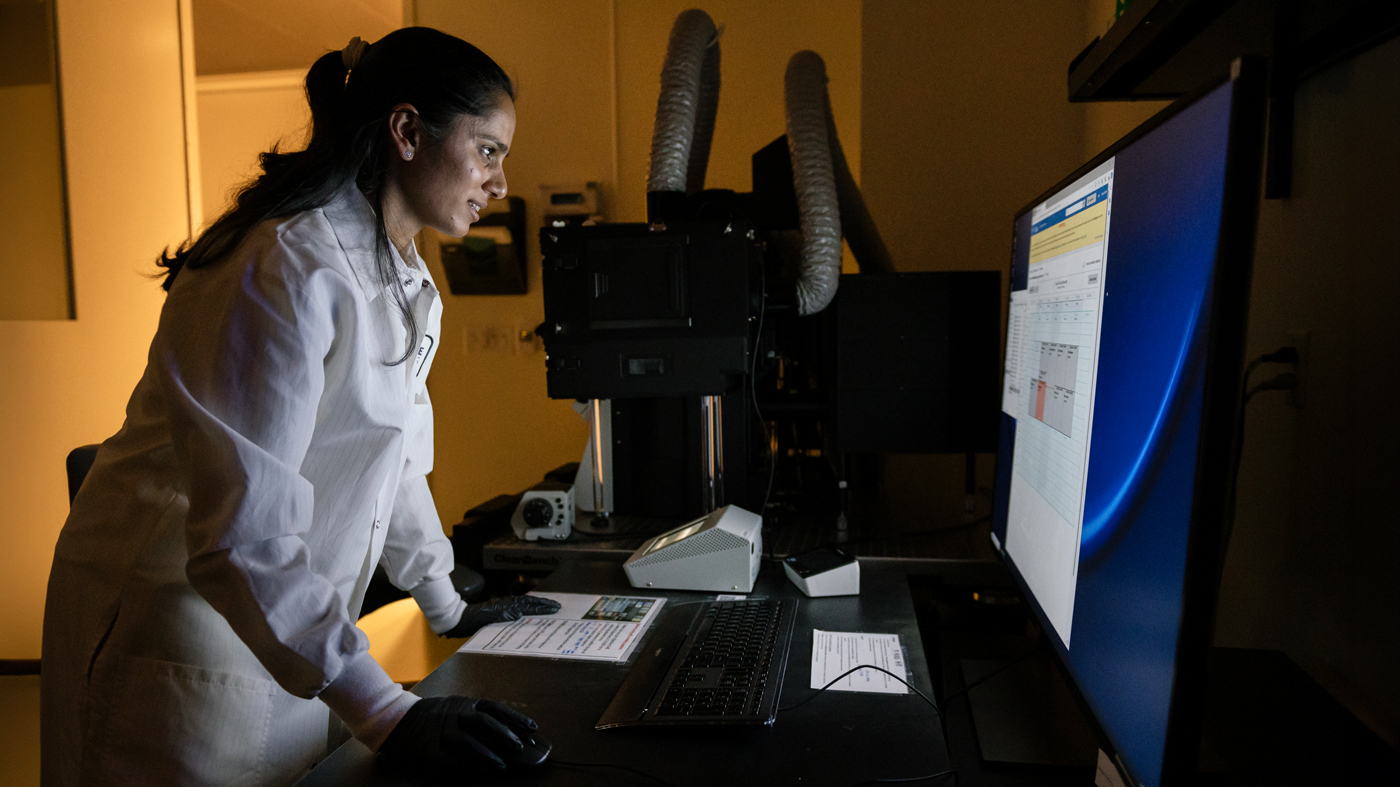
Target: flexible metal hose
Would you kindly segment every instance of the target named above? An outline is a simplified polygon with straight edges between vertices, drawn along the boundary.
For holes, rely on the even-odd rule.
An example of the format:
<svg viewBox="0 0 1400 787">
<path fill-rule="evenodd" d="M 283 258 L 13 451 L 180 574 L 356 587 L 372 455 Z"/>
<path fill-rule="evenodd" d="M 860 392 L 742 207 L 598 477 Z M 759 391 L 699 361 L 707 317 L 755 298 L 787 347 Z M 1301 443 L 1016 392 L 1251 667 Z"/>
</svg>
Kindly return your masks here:
<svg viewBox="0 0 1400 787">
<path fill-rule="evenodd" d="M 717 108 L 720 82 L 719 32 L 707 13 L 697 8 L 681 12 L 673 25 L 663 68 L 652 142 L 648 192 L 667 191 L 692 193 L 703 188 Z"/>
<path fill-rule="evenodd" d="M 787 136 L 797 198 L 802 238 L 801 256 L 796 293 L 799 314 L 808 315 L 822 311 L 836 295 L 841 267 L 841 221 L 830 144 L 824 61 L 812 51 L 800 51 L 789 60 L 785 75 L 785 101 Z"/>
<path fill-rule="evenodd" d="M 850 170 L 838 137 L 828 96 L 826 106 L 829 140 L 843 234 L 862 272 L 889 273 L 895 270 L 891 256 L 882 238 L 860 190 Z"/>
<path fill-rule="evenodd" d="M 785 101 L 788 143 L 792 162 L 802 237 L 797 296 L 799 314 L 813 314 L 825 308 L 836 295 L 841 267 L 841 242 L 843 234 L 863 272 L 893 272 L 893 263 L 844 156 L 831 111 L 824 63 L 818 54 L 804 50 L 790 58 L 785 77 Z"/>
</svg>

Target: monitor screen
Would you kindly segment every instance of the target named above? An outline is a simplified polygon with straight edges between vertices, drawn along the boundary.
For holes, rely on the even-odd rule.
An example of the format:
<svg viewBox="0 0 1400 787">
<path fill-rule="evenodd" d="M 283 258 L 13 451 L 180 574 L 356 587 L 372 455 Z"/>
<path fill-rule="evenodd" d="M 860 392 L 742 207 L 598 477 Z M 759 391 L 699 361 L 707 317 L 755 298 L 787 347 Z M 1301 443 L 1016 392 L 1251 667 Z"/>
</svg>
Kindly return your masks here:
<svg viewBox="0 0 1400 787">
<path fill-rule="evenodd" d="M 1222 505 L 1203 507 L 1200 456 L 1218 443 L 1218 425 L 1233 419 L 1233 402 L 1213 394 L 1238 367 L 1248 269 L 1248 240 L 1241 260 L 1239 238 L 1252 238 L 1254 210 L 1233 208 L 1251 188 L 1241 187 L 1241 170 L 1257 173 L 1258 146 L 1238 131 L 1244 113 L 1254 118 L 1253 93 L 1235 79 L 1174 105 L 1016 215 L 1001 405 L 1001 429 L 993 536 L 1110 746 L 1139 785 L 1161 785 L 1173 714 L 1180 711 L 1179 659 L 1185 626 L 1211 626 L 1188 603 L 1188 554 L 1205 528 L 1220 534 Z M 1210 414 L 1225 402 L 1223 420 Z"/>
</svg>

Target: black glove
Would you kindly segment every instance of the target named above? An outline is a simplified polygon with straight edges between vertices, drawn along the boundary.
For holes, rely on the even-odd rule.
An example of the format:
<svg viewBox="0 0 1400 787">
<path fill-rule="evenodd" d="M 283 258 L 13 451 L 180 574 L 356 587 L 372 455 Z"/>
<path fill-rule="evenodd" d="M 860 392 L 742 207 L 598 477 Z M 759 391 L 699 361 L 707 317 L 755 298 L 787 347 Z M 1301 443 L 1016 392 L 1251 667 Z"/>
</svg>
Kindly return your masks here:
<svg viewBox="0 0 1400 787">
<path fill-rule="evenodd" d="M 440 635 L 447 638 L 467 638 L 484 626 L 494 623 L 512 621 L 528 615 L 546 615 L 558 612 L 561 606 L 557 601 L 537 596 L 524 595 L 499 598 L 466 606 L 456 627 Z"/>
<path fill-rule="evenodd" d="M 524 746 L 511 728 L 535 730 L 539 727 L 532 719 L 500 703 L 463 696 L 426 697 L 413 704 L 379 748 L 381 754 L 425 770 L 458 771 L 465 767 L 505 768 L 507 760 L 520 753 Z"/>
</svg>

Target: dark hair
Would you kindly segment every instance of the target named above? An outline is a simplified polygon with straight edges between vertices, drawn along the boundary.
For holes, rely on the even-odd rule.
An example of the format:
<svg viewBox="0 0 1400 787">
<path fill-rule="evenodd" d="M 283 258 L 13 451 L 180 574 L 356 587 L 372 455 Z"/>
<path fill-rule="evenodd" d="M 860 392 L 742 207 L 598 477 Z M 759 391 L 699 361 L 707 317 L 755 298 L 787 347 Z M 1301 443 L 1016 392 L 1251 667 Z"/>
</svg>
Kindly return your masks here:
<svg viewBox="0 0 1400 787">
<path fill-rule="evenodd" d="M 491 58 L 466 41 L 430 28 L 416 27 L 396 30 L 366 48 L 353 69 L 347 69 L 340 50 L 319 57 L 307 74 L 305 87 L 312 118 L 312 137 L 304 150 L 283 153 L 276 147 L 260 155 L 262 173 L 237 194 L 234 205 L 194 240 L 185 242 L 173 254 L 167 249 L 156 261 L 165 271 L 162 286 L 168 291 L 182 268 L 198 268 L 216 262 L 234 250 L 252 228 L 264 220 L 285 217 L 328 204 L 348 183 L 355 182 L 380 215 L 376 230 L 376 266 L 382 283 L 390 292 L 410 331 L 404 355 L 392 363 L 401 363 L 413 353 L 418 343 L 416 323 L 400 280 L 394 272 L 390 244 L 382 219 L 381 189 L 390 154 L 387 130 L 391 109 L 402 102 L 414 105 L 421 130 L 430 138 L 443 139 L 462 114 L 483 118 L 499 107 L 503 97 L 515 98 L 513 82 Z"/>
</svg>

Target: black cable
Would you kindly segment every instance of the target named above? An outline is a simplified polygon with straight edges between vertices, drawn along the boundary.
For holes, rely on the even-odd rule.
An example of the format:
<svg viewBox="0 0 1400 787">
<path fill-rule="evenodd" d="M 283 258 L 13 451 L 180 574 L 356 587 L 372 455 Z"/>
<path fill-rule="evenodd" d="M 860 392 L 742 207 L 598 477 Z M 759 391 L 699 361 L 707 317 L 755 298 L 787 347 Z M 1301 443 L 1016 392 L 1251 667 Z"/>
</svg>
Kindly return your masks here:
<svg viewBox="0 0 1400 787">
<path fill-rule="evenodd" d="M 750 375 L 750 394 L 755 414 L 763 428 L 769 463 L 769 476 L 763 502 L 758 513 L 762 517 L 766 516 L 767 505 L 770 498 L 776 470 L 776 455 L 772 445 L 772 435 L 759 407 L 756 389 L 756 371 L 762 346 L 763 337 L 762 333 L 766 306 L 766 266 L 760 261 L 760 273 L 761 277 L 759 318 Z"/>
<path fill-rule="evenodd" d="M 1257 393 L 1269 390 L 1294 390 L 1297 386 L 1297 374 L 1290 372 L 1286 372 L 1278 375 L 1247 390 L 1242 399 L 1241 406 L 1241 411 Z"/>
<path fill-rule="evenodd" d="M 791 705 L 779 708 L 777 712 L 785 712 L 793 710 L 818 697 L 832 686 L 847 676 L 862 669 L 872 669 L 883 673 L 897 680 L 925 701 L 932 708 L 942 724 L 942 715 L 934 701 L 903 678 L 883 668 L 869 664 L 861 664 L 850 669 L 835 678 L 809 696 Z M 955 784 L 959 781 L 955 770 L 946 770 L 934 774 L 912 777 L 878 778 L 858 783 L 856 787 L 863 785 L 890 783 L 909 783 L 936 779 L 953 775 Z"/>
<path fill-rule="evenodd" d="M 611 763 L 582 763 L 559 760 L 551 757 L 546 762 L 565 767 L 582 768 L 611 768 L 626 771 L 644 778 L 657 784 L 667 787 L 674 787 L 670 783 L 660 778 L 636 769 L 623 765 Z"/>
<path fill-rule="evenodd" d="M 901 677 L 883 668 L 869 664 L 861 664 L 850 669 L 835 678 L 819 689 L 815 693 L 792 705 L 778 709 L 778 713 L 792 710 L 801 706 L 820 695 L 837 682 L 849 675 L 862 669 L 872 669 L 886 674 L 903 684 L 925 701 L 932 707 L 936 715 L 941 715 L 935 702 Z"/>
<path fill-rule="evenodd" d="M 961 784 L 956 770 L 951 769 L 924 776 L 895 778 L 888 778 L 874 779 L 859 783 L 854 787 L 862 787 L 865 785 L 895 783 L 908 783 L 933 780 L 949 776 L 953 776 L 953 784 Z"/>
<path fill-rule="evenodd" d="M 973 688 L 989 680 L 1027 657 L 1037 650 L 1039 646 L 1033 646 L 1022 653 L 1014 657 L 982 677 L 966 685 L 962 689 L 945 695 L 944 700 L 945 705 L 952 700 L 967 693 Z"/>
<path fill-rule="evenodd" d="M 1263 363 L 1290 363 L 1296 365 L 1300 359 L 1296 347 L 1288 346 L 1255 358 L 1247 366 L 1240 384 L 1240 394 L 1231 449 L 1229 485 L 1226 494 L 1225 524 L 1222 538 L 1227 545 L 1232 535 L 1238 490 L 1238 481 L 1243 451 L 1246 420 L 1246 408 L 1251 399 L 1258 393 L 1265 390 L 1297 390 L 1297 372 L 1284 373 L 1251 388 L 1250 379 L 1254 371 Z"/>
</svg>

